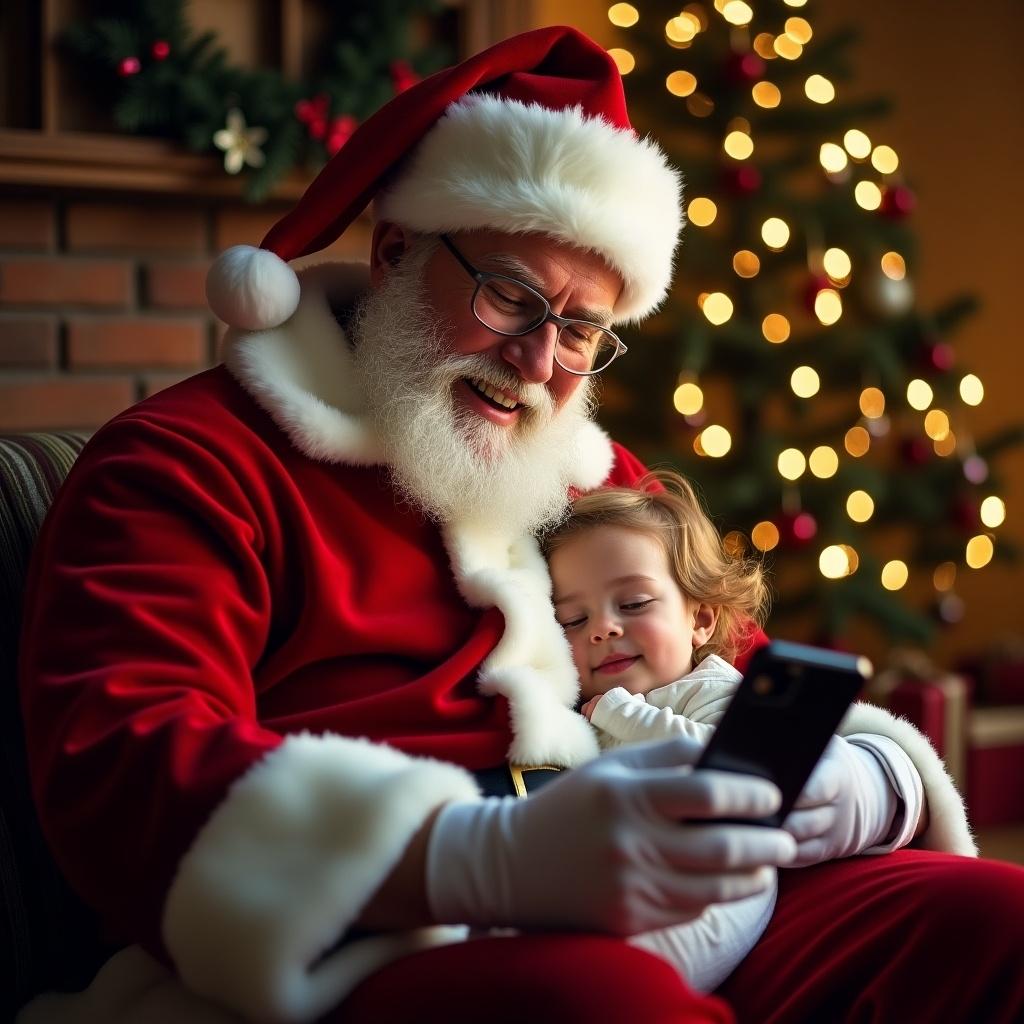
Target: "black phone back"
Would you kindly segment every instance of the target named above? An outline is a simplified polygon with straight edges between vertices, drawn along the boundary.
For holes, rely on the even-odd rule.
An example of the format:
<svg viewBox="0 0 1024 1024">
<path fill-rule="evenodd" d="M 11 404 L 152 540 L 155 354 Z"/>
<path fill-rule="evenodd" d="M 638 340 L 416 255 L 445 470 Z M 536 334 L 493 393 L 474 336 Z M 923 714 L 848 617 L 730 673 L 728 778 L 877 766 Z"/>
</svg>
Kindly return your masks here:
<svg viewBox="0 0 1024 1024">
<path fill-rule="evenodd" d="M 695 767 L 750 774 L 768 779 L 780 788 L 783 798 L 779 812 L 756 823 L 778 826 L 787 816 L 844 715 L 872 670 L 866 658 L 784 641 L 774 641 L 755 653 L 740 685 Z"/>
</svg>

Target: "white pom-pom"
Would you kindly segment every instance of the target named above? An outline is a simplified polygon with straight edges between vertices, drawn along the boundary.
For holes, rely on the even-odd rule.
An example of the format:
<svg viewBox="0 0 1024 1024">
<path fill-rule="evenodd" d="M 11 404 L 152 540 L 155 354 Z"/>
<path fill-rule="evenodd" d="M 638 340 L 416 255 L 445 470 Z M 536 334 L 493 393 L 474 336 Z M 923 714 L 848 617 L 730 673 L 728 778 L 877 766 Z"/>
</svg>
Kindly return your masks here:
<svg viewBox="0 0 1024 1024">
<path fill-rule="evenodd" d="M 299 281 L 293 269 L 273 252 L 247 245 L 235 245 L 220 254 L 209 269 L 206 282 L 206 295 L 211 309 L 220 319 L 232 327 L 252 331 L 266 330 L 280 325 L 290 318 L 298 306 L 300 291 Z"/>
</svg>

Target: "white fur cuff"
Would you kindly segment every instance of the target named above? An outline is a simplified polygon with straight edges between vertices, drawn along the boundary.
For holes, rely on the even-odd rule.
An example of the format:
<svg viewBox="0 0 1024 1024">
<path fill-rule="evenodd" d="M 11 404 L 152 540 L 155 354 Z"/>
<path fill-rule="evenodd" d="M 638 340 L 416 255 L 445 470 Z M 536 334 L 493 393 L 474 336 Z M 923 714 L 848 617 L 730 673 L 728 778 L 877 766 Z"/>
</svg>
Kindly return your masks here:
<svg viewBox="0 0 1024 1024">
<path fill-rule="evenodd" d="M 365 903 L 396 864 L 409 841 L 433 809 L 449 801 L 479 798 L 472 776 L 451 764 L 411 758 L 387 746 L 329 735 L 303 734 L 289 737 L 234 784 L 182 860 L 165 905 L 162 933 L 185 985 L 257 1021 L 311 1021 L 341 1001 L 362 978 L 389 961 L 416 949 L 461 938 L 460 929 L 434 928 L 376 936 L 346 944 L 320 960 L 357 917 Z"/>
</svg>

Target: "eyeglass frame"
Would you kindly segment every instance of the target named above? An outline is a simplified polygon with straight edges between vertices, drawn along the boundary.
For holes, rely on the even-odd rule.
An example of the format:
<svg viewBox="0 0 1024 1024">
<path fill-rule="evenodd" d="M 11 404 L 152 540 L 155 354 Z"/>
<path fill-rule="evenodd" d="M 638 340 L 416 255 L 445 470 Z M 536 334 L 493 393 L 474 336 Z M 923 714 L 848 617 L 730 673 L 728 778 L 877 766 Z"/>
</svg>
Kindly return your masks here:
<svg viewBox="0 0 1024 1024">
<path fill-rule="evenodd" d="M 601 324 L 575 318 L 566 318 L 554 313 L 546 297 L 529 284 L 511 276 L 481 271 L 474 267 L 455 245 L 447 234 L 438 234 L 439 239 L 476 284 L 470 303 L 470 308 L 478 322 L 487 329 L 502 337 L 523 337 L 550 322 L 557 326 L 554 359 L 558 366 L 567 372 L 576 376 L 591 376 L 603 372 L 617 359 L 628 352 L 628 347 L 615 332 Z M 482 320 L 475 307 L 477 296 L 483 286 L 492 280 L 505 281 L 536 296 L 546 313 L 541 319 L 524 330 L 510 333 L 495 328 Z M 563 328 L 574 324 L 579 324 L 600 329 L 612 337 L 617 345 L 614 353 L 607 363 L 598 369 L 585 371 L 574 370 L 564 365 L 558 358 L 558 339 Z"/>
</svg>

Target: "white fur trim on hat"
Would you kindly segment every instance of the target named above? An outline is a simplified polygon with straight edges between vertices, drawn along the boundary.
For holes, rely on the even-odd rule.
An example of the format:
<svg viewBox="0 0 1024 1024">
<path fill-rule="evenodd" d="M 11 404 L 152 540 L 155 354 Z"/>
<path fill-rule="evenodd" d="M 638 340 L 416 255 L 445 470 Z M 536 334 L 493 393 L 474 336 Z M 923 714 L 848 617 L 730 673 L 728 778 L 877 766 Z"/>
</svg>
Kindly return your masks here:
<svg viewBox="0 0 1024 1024">
<path fill-rule="evenodd" d="M 671 281 L 674 253 L 682 223 L 681 178 L 656 144 L 598 118 L 587 117 L 580 108 L 553 109 L 483 94 L 471 94 L 452 104 L 418 146 L 407 165 L 378 201 L 378 216 L 422 232 L 444 232 L 488 228 L 514 233 L 541 233 L 601 255 L 622 277 L 625 285 L 614 311 L 617 322 L 641 320 L 663 300 Z"/>
<path fill-rule="evenodd" d="M 251 331 L 266 330 L 280 325 L 290 318 L 298 306 L 300 291 L 298 279 L 292 268 L 273 252 L 247 245 L 237 245 L 227 249 L 216 258 L 207 275 L 206 286 L 207 299 L 213 313 L 231 327 Z"/>
<path fill-rule="evenodd" d="M 358 938 L 333 948 L 399 860 L 412 837 L 434 809 L 451 800 L 477 800 L 479 792 L 470 774 L 452 764 L 408 756 L 384 745 L 332 735 L 293 734 L 234 783 L 182 859 L 165 904 L 162 935 L 182 979 L 189 988 L 241 1013 L 247 1021 L 311 1022 L 339 1003 L 362 978 L 399 956 L 464 937 L 461 928 L 431 927 Z"/>
</svg>

